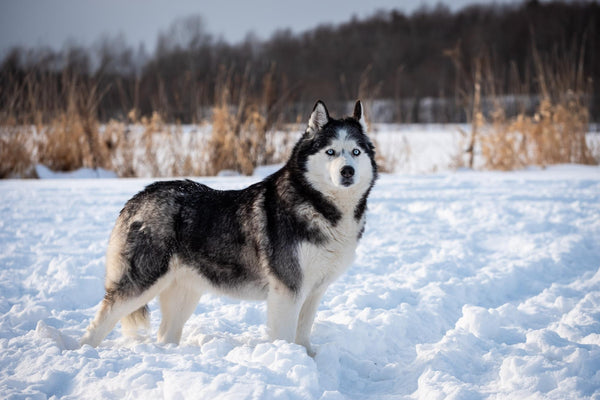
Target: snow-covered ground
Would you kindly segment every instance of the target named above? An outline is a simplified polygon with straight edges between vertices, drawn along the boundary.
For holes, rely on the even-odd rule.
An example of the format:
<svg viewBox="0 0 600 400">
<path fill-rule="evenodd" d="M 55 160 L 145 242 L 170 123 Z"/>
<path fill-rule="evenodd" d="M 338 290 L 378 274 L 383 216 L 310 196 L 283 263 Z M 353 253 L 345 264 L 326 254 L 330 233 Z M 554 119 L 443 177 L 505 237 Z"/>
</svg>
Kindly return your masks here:
<svg viewBox="0 0 600 400">
<path fill-rule="evenodd" d="M 184 330 L 181 346 L 155 344 L 154 337 L 136 340 L 123 338 L 118 326 L 98 348 L 76 346 L 103 295 L 104 255 L 109 233 L 122 204 L 150 180 L 82 180 L 0 181 L 0 399 L 34 398 L 175 399 L 489 399 L 600 399 L 600 167 L 558 166 L 510 173 L 458 171 L 427 175 L 383 175 L 374 190 L 369 205 L 367 228 L 352 267 L 328 290 L 319 309 L 311 337 L 318 353 L 313 360 L 299 345 L 266 341 L 265 304 L 204 296 Z M 218 188 L 239 188 L 254 182 L 258 177 L 222 177 L 197 179 Z M 160 320 L 155 301 L 151 305 L 153 334 Z"/>
<path fill-rule="evenodd" d="M 385 159 L 387 169 L 396 173 L 434 173 L 444 171 L 453 170 L 466 163 L 460 160 L 466 156 L 464 151 L 467 147 L 468 141 L 467 133 L 471 131 L 470 126 L 463 124 L 374 124 L 372 135 L 375 141 L 377 153 Z M 478 168 L 481 163 L 477 156 Z"/>
</svg>

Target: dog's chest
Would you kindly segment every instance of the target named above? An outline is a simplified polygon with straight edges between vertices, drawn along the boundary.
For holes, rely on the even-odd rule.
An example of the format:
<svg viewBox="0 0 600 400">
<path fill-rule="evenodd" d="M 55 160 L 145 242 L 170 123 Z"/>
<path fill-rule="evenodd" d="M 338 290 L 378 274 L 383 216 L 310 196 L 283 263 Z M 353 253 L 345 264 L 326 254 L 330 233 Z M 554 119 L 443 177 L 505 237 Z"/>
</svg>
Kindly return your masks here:
<svg viewBox="0 0 600 400">
<path fill-rule="evenodd" d="M 357 221 L 351 216 L 343 216 L 345 217 L 334 226 L 329 225 L 321 227 L 321 232 L 323 232 L 326 239 L 321 243 L 316 244 L 308 242 L 302 242 L 299 246 L 298 253 L 300 265 L 302 269 L 304 279 L 308 285 L 315 286 L 326 285 L 330 283 L 342 274 L 353 262 L 360 232 L 364 224 L 364 219 Z"/>
</svg>

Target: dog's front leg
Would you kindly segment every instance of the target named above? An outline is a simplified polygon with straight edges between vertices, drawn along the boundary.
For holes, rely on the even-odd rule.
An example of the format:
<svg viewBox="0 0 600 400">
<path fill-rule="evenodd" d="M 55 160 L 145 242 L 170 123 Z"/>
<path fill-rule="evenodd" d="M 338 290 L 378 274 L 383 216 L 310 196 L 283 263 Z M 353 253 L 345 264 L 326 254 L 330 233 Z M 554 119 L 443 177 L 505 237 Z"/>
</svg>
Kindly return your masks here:
<svg viewBox="0 0 600 400">
<path fill-rule="evenodd" d="M 312 357 L 316 354 L 315 353 L 310 344 L 310 335 L 317 309 L 321 299 L 326 289 L 326 285 L 323 286 L 312 291 L 307 297 L 302 306 L 300 311 L 298 325 L 295 338 L 295 342 L 303 346 L 307 349 L 307 353 Z"/>
<path fill-rule="evenodd" d="M 295 338 L 298 322 L 298 318 L 302 301 L 298 295 L 283 285 L 278 283 L 270 286 L 267 301 L 267 324 L 270 340 L 276 340 L 281 339 L 293 343 Z"/>
</svg>

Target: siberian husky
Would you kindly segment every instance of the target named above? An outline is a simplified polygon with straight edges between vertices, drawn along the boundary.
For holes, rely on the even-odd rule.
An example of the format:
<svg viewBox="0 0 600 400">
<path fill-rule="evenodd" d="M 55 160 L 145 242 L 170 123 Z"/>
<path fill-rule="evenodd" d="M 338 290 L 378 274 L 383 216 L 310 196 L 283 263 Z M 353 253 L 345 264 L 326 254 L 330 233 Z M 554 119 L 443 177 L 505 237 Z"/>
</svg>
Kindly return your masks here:
<svg viewBox="0 0 600 400">
<path fill-rule="evenodd" d="M 318 305 L 326 289 L 353 262 L 356 246 L 364 230 L 367 199 L 377 177 L 374 147 L 366 134 L 366 126 L 360 101 L 356 102 L 352 117 L 332 119 L 324 103 L 318 100 L 311 114 L 306 131 L 294 147 L 289 160 L 281 169 L 262 181 L 241 190 L 219 191 L 189 180 L 158 182 L 150 185 L 127 202 L 117 219 L 109 240 L 106 259 L 105 296 L 80 343 L 98 346 L 120 319 L 124 334 L 136 334 L 138 327 L 149 327 L 147 302 L 159 295 L 162 318 L 157 339 L 164 343 L 179 343 L 184 324 L 194 311 L 202 294 L 209 292 L 241 298 L 267 301 L 267 326 L 270 340 L 282 339 L 302 345 L 313 355 L 309 337 Z"/>
</svg>

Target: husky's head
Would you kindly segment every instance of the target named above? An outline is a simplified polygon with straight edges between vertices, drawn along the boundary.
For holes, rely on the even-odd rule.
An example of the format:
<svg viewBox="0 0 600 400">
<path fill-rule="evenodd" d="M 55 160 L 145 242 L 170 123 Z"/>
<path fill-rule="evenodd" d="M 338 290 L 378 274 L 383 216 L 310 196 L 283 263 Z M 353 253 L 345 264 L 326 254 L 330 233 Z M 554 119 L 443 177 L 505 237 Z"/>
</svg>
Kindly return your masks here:
<svg viewBox="0 0 600 400">
<path fill-rule="evenodd" d="M 377 175 L 377 167 L 375 161 L 374 147 L 366 134 L 366 128 L 361 101 L 356 101 L 353 116 L 341 119 L 331 118 L 325 104 L 318 100 L 310 116 L 305 134 L 296 146 L 294 152 L 298 158 L 298 164 L 308 182 L 316 189 L 326 194 L 334 195 L 346 191 L 355 192 L 360 195 L 366 192 L 372 187 Z"/>
</svg>

